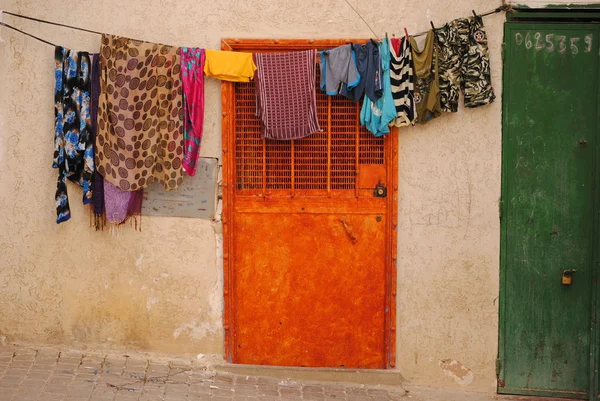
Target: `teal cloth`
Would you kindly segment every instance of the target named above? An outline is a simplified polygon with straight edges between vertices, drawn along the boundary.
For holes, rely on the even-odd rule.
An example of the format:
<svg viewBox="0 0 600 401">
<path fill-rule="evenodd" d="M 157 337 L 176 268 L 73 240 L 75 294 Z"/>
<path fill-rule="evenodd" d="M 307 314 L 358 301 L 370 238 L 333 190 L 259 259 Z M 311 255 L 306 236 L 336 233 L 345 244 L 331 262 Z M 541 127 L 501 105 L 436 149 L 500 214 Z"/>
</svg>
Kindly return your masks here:
<svg viewBox="0 0 600 401">
<path fill-rule="evenodd" d="M 361 124 L 365 126 L 371 132 L 377 137 L 382 136 L 390 132 L 389 124 L 396 118 L 396 112 L 391 89 L 390 70 L 390 43 L 388 39 L 384 39 L 380 45 L 380 52 L 382 67 L 382 72 L 383 94 L 380 99 L 374 102 L 365 95 L 362 107 L 360 117 Z"/>
</svg>

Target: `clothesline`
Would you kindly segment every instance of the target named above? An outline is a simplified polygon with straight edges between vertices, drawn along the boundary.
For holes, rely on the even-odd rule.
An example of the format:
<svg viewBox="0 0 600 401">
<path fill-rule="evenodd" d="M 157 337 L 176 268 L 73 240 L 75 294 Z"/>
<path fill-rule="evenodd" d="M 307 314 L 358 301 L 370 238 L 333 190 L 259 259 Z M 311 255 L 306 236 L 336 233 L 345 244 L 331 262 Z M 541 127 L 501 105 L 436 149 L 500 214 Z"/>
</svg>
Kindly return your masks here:
<svg viewBox="0 0 600 401">
<path fill-rule="evenodd" d="M 68 25 L 49 21 L 45 20 L 14 13 L 7 11 L 3 11 L 3 13 L 17 17 L 34 21 L 42 23 L 69 28 L 78 30 L 90 33 L 98 34 L 102 35 L 102 32 L 99 32 L 83 28 Z"/>
<path fill-rule="evenodd" d="M 487 16 L 501 12 L 505 11 L 508 12 L 512 12 L 514 8 L 510 5 L 505 4 L 497 8 L 480 14 L 477 14 L 474 10 L 472 11 L 475 16 L 480 16 L 482 17 Z M 425 35 L 430 31 L 425 31 L 415 34 L 411 35 L 411 36 L 416 37 Z M 430 21 L 431 26 L 433 30 L 437 29 L 434 25 L 432 21 Z"/>
<path fill-rule="evenodd" d="M 204 124 L 204 76 L 234 82 L 255 82 L 256 115 L 260 122 L 262 137 L 278 140 L 300 139 L 320 131 L 316 101 L 317 49 L 292 52 L 250 53 L 173 46 L 136 40 L 8 12 L 7 15 L 103 36 L 99 54 L 65 48 L 0 21 L 1 25 L 54 47 L 55 85 L 54 168 L 58 169 L 56 200 L 57 223 L 67 221 L 71 216 L 67 192 L 67 180 L 78 184 L 83 192 L 83 204 L 93 203 L 94 226 L 101 229 L 105 221 L 117 224 L 140 214 L 143 189 L 159 180 L 167 190 L 175 190 L 182 184 L 184 172 L 193 177 L 200 149 Z M 511 9 L 504 6 L 469 18 L 460 18 L 446 24 L 432 35 L 434 24 L 421 50 L 404 28 L 406 37 L 381 40 L 372 39 L 363 44 L 348 44 L 320 51 L 320 88 L 328 95 L 341 95 L 357 103 L 362 100 L 359 122 L 377 138 L 388 134 L 392 126 L 401 127 L 424 124 L 446 112 L 457 112 L 462 91 L 465 107 L 474 108 L 492 103 L 495 98 L 491 81 L 486 34 L 481 17 Z M 462 63 L 447 63 L 452 58 L 465 59 L 469 49 L 467 72 L 463 72 Z M 289 87 L 289 74 L 297 78 L 301 86 Z M 303 108 L 290 113 L 287 105 L 295 103 Z M 467 39 L 456 34 L 463 28 L 471 32 Z"/>
<path fill-rule="evenodd" d="M 102 35 L 104 33 L 96 31 L 78 27 L 54 22 L 36 18 L 19 14 L 14 13 L 7 11 L 0 11 L 2 13 L 13 16 L 41 23 L 63 27 L 77 30 L 98 35 Z M 31 37 L 44 43 L 52 46 L 56 47 L 56 45 L 46 40 L 40 38 L 27 32 L 23 31 L 3 22 L 0 22 L 0 26 L 4 26 Z"/>
<path fill-rule="evenodd" d="M 356 9 L 348 0 L 345 0 L 345 1 L 348 5 L 363 22 L 369 29 L 378 40 L 380 40 L 378 36 L 371 26 L 368 23 L 365 19 Z"/>
<path fill-rule="evenodd" d="M 16 17 L 33 21 L 77 30 L 94 34 L 102 35 L 104 33 L 70 25 L 45 20 L 7 11 L 0 11 L 3 13 Z M 14 27 L 1 21 L 0 26 L 3 26 L 28 36 L 41 42 L 51 46 L 56 47 L 53 43 L 34 35 Z M 477 15 L 473 9 L 473 14 L 482 17 L 505 11 L 512 12 L 512 6 L 504 4 L 497 8 Z M 373 30 L 364 19 L 352 5 L 346 1 L 348 4 L 363 21 L 372 32 L 379 39 Z M 416 37 L 424 35 L 428 33 L 428 31 L 424 31 L 410 36 Z M 436 29 L 432 21 L 430 22 L 432 29 Z"/>
<path fill-rule="evenodd" d="M 35 39 L 39 41 L 54 47 L 56 47 L 56 45 L 50 42 L 40 38 L 36 36 L 16 28 L 8 24 L 1 22 L 0 21 L 0 26 L 3 26 L 16 31 L 23 34 Z"/>
</svg>

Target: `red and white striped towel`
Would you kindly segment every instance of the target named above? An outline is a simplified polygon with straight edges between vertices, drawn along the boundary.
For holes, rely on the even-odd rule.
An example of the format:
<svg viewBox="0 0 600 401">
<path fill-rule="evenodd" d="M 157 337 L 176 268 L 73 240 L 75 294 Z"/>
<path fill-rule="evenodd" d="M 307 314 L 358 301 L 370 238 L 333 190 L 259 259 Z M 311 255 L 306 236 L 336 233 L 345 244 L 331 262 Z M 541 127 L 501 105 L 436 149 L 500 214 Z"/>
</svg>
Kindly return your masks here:
<svg viewBox="0 0 600 401">
<path fill-rule="evenodd" d="M 258 70 L 255 75 L 256 91 L 256 114 L 261 118 L 264 137 L 279 140 L 291 140 L 305 137 L 321 130 L 317 119 L 316 96 L 316 50 L 280 53 L 254 53 L 253 58 Z"/>
</svg>

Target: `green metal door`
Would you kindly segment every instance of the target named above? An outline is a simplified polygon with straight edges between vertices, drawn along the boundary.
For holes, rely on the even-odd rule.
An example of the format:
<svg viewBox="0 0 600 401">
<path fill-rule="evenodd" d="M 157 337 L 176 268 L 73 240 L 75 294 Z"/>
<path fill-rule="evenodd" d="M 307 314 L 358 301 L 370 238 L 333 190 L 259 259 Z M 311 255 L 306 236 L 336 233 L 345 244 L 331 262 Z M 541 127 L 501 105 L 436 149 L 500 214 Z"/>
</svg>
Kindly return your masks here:
<svg viewBox="0 0 600 401">
<path fill-rule="evenodd" d="M 593 330 L 595 263 L 595 212 L 596 150 L 598 126 L 598 48 L 599 32 L 597 24 L 536 23 L 506 23 L 505 28 L 505 45 L 503 115 L 503 144 L 501 286 L 501 318 L 499 364 L 499 393 L 548 395 L 587 399 L 594 394 L 594 367 L 595 337 Z M 572 285 L 561 284 L 564 271 L 572 271 Z"/>
</svg>

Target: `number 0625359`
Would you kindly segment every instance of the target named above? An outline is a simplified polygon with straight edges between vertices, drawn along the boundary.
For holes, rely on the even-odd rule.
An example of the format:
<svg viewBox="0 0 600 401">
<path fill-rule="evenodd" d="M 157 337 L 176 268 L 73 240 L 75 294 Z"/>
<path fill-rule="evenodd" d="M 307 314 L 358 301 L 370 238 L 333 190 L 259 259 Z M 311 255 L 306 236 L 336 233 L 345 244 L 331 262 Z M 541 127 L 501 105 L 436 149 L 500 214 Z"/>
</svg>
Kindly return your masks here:
<svg viewBox="0 0 600 401">
<path fill-rule="evenodd" d="M 593 34 L 587 34 L 582 38 L 579 36 L 569 37 L 552 33 L 543 34 L 539 32 L 528 32 L 526 33 L 518 32 L 513 35 L 517 46 L 525 46 L 526 49 L 534 49 L 537 51 L 557 52 L 563 54 L 569 52 L 574 55 L 582 52 L 587 53 L 591 52 L 593 41 Z"/>
</svg>

